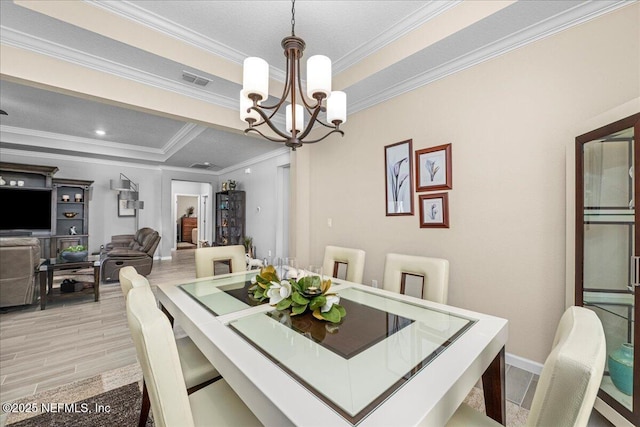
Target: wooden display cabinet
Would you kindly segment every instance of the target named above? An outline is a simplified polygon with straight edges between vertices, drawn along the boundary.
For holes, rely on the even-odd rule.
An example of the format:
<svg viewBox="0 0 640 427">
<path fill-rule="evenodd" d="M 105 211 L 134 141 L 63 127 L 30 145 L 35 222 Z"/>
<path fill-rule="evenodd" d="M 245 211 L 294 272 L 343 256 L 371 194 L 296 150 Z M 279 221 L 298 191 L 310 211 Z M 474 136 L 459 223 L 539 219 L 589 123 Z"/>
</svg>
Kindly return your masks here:
<svg viewBox="0 0 640 427">
<path fill-rule="evenodd" d="M 53 179 L 52 204 L 52 226 L 51 249 L 52 257 L 57 256 L 66 248 L 70 246 L 83 245 L 88 248 L 89 244 L 89 209 L 90 191 L 93 181 L 78 180 L 70 179 Z"/>
</svg>

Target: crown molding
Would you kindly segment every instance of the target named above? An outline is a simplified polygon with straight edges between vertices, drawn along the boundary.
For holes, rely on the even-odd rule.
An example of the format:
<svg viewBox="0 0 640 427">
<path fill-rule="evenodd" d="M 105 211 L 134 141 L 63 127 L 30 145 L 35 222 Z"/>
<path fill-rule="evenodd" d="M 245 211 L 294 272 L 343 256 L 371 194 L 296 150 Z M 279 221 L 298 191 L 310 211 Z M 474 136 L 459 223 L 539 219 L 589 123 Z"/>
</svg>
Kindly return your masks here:
<svg viewBox="0 0 640 427">
<path fill-rule="evenodd" d="M 110 165 L 124 167 L 134 167 L 151 170 L 160 170 L 159 166 L 146 164 L 105 159 L 93 157 L 84 157 L 66 154 L 44 152 L 15 149 L 11 149 L 0 147 L 0 154 L 5 156 L 10 155 L 27 157 L 39 159 L 49 159 L 80 162 L 94 164 Z"/>
<path fill-rule="evenodd" d="M 106 2 L 95 0 L 83 0 L 86 2 L 171 37 L 241 65 L 249 55 L 203 35 L 179 24 L 140 7 L 128 1 Z M 341 72 L 378 50 L 408 33 L 447 10 L 459 4 L 463 0 L 453 1 L 434 1 L 430 2 L 373 39 L 354 49 L 342 57 L 334 61 L 333 66 L 334 74 Z M 285 71 L 270 64 L 270 76 L 283 83 L 286 74 Z"/>
<path fill-rule="evenodd" d="M 0 125 L 0 136 L 3 142 L 41 148 L 50 148 L 121 157 L 130 157 L 144 160 L 165 161 L 208 128 L 192 123 L 187 123 L 160 149 L 146 147 L 109 141 L 107 146 L 104 140 L 86 138 L 29 129 Z"/>
<path fill-rule="evenodd" d="M 155 161 L 164 161 L 166 156 L 164 150 L 119 143 L 93 139 L 23 128 L 0 125 L 0 138 L 3 143 L 19 144 L 23 146 L 34 147 L 48 149 L 64 150 L 118 157 L 127 157 Z"/>
<path fill-rule="evenodd" d="M 616 0 L 607 2 L 599 1 L 590 1 L 581 3 L 566 11 L 487 46 L 392 86 L 385 88 L 378 87 L 371 96 L 351 102 L 349 106 L 349 113 L 353 114 L 425 85 L 564 30 L 636 2 L 638 0 Z M 154 87 L 192 97 L 228 109 L 237 110 L 237 99 L 199 90 L 172 80 L 161 77 L 14 30 L 0 25 L 0 38 L 2 43 L 46 55 L 102 72 L 108 73 Z M 153 15 L 126 1 L 118 2 L 101 2 L 94 0 L 83 0 L 97 7 L 104 8 L 179 39 L 230 59 L 242 54 L 221 44 L 163 18 Z M 422 8 L 417 16 L 407 20 L 406 24 L 398 25 L 379 37 L 353 51 L 349 55 L 368 55 L 374 50 L 400 37 L 425 21 L 434 17 L 459 3 L 436 2 Z M 284 118 L 275 119 L 283 125 Z M 341 67 L 349 66 L 344 61 Z M 401 62 L 394 66 L 403 66 Z"/>
<path fill-rule="evenodd" d="M 153 87 L 187 96 L 219 106 L 232 109 L 237 109 L 237 100 L 232 98 L 198 89 L 182 83 L 146 72 L 141 70 L 78 50 L 0 25 L 0 38 L 3 44 L 45 55 L 93 70 L 113 75 Z"/>
<path fill-rule="evenodd" d="M 409 33 L 434 18 L 446 11 L 458 5 L 462 0 L 454 1 L 431 1 L 381 34 L 361 45 L 334 61 L 332 66 L 334 76 L 345 70 L 389 44 Z"/>
<path fill-rule="evenodd" d="M 227 173 L 253 165 L 267 160 L 273 158 L 286 154 L 290 155 L 290 149 L 287 147 L 282 147 L 253 158 L 244 161 L 235 165 L 224 168 L 217 171 L 217 174 L 220 175 Z"/>
<path fill-rule="evenodd" d="M 207 129 L 207 127 L 193 123 L 187 123 L 163 146 L 162 151 L 166 154 L 166 158 L 170 157 L 189 143 Z"/>
<path fill-rule="evenodd" d="M 163 162 L 172 155 L 157 149 L 131 149 L 129 145 L 110 142 L 110 146 L 121 147 L 117 149 L 112 149 L 104 146 L 104 142 L 91 139 L 31 130 L 0 125 L 0 139 L 3 143 L 18 144 L 26 147 L 41 148 L 46 148 L 119 157 L 125 157 L 132 160 L 137 159 L 147 161 Z M 126 162 L 67 154 L 6 148 L 0 146 L 0 153 L 50 159 L 61 159 L 93 163 L 97 164 L 130 165 L 159 170 L 168 170 L 195 173 L 204 173 L 216 176 L 249 166 L 289 153 L 289 148 L 283 147 L 249 159 L 234 165 L 215 171 L 163 165 L 151 165 L 132 161 Z M 186 126 L 177 134 L 176 139 L 187 139 L 195 133 L 199 134 L 207 128 L 195 124 L 194 126 Z M 92 146 L 87 149 L 77 149 L 83 144 Z"/>
<path fill-rule="evenodd" d="M 580 4 L 560 14 L 554 16 L 540 23 L 523 29 L 498 41 L 483 47 L 469 54 L 457 58 L 435 68 L 426 71 L 411 78 L 382 90 L 372 92 L 371 96 L 364 98 L 349 105 L 349 112 L 352 114 L 389 100 L 397 96 L 479 64 L 560 32 L 636 2 L 638 0 L 618 0 L 609 2 L 592 1 Z M 393 66 L 403 66 L 401 61 Z"/>
<path fill-rule="evenodd" d="M 241 65 L 247 55 L 235 49 L 192 30 L 179 24 L 140 7 L 128 1 L 109 2 L 94 0 L 83 0 L 93 6 L 98 7 L 147 27 L 178 40 L 209 52 Z"/>
<path fill-rule="evenodd" d="M 107 2 L 95 0 L 83 0 L 86 2 L 120 16 L 152 29 L 163 34 L 196 47 L 202 50 L 221 57 L 231 62 L 241 65 L 248 55 L 224 44 L 212 39 L 170 20 L 153 13 L 127 1 L 111 2 Z M 283 83 L 286 76 L 285 71 L 270 65 L 270 77 Z"/>
</svg>

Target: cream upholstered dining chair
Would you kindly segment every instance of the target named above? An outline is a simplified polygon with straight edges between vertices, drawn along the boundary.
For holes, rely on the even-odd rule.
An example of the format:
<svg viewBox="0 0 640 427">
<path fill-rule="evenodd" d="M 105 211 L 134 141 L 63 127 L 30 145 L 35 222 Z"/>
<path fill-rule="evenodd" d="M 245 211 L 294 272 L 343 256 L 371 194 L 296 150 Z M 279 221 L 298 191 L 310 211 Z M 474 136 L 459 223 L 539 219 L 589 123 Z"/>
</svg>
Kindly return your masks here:
<svg viewBox="0 0 640 427">
<path fill-rule="evenodd" d="M 360 249 L 356 249 L 334 246 L 326 246 L 324 254 L 323 267 L 324 274 L 339 279 L 340 271 L 343 265 L 346 266 L 346 273 L 344 279 L 351 282 L 362 283 L 365 263 L 365 251 Z"/>
<path fill-rule="evenodd" d="M 196 278 L 212 276 L 216 274 L 215 269 L 215 263 L 224 262 L 228 262 L 229 266 L 229 272 L 237 272 L 246 271 L 246 264 L 245 249 L 243 245 L 234 245 L 230 246 L 221 246 L 198 248 L 195 250 Z"/>
<path fill-rule="evenodd" d="M 421 281 L 421 288 L 419 293 L 421 298 L 439 303 L 446 304 L 448 298 L 449 264 L 448 260 L 444 259 L 390 253 L 386 255 L 383 283 L 383 288 L 398 293 L 406 293 L 410 280 L 416 278 Z"/>
<path fill-rule="evenodd" d="M 530 427 L 562 426 L 583 427 L 587 425 L 602 380 L 606 356 L 606 344 L 602 323 L 594 312 L 582 307 L 572 306 L 565 311 L 558 325 L 551 352 L 546 360 L 534 395 L 530 412 L 527 419 L 526 425 Z M 449 421 L 446 427 L 492 426 L 499 427 L 498 423 L 478 411 L 463 403 Z"/>
<path fill-rule="evenodd" d="M 127 314 L 128 322 L 147 387 L 153 413 L 154 425 L 161 427 L 170 426 L 190 427 L 195 426 L 257 426 L 261 425 L 250 410 L 233 391 L 223 378 L 191 394 L 187 392 L 172 328 L 167 318 L 154 303 L 155 299 L 150 288 L 134 286 L 127 299 Z"/>
<path fill-rule="evenodd" d="M 176 339 L 176 345 L 179 357 L 180 365 L 187 390 L 188 393 L 192 393 L 221 378 L 220 374 L 202 353 L 188 336 L 184 336 Z M 151 290 L 148 280 L 137 272 L 135 268 L 131 266 L 126 266 L 119 270 L 119 278 L 122 291 L 126 301 L 130 292 L 134 288 L 147 288 Z M 148 417 L 149 405 L 150 404 L 145 382 L 143 380 L 143 393 L 142 406 L 139 421 L 139 427 L 144 426 Z M 153 299 L 152 304 L 157 305 L 153 292 L 149 293 Z"/>
</svg>

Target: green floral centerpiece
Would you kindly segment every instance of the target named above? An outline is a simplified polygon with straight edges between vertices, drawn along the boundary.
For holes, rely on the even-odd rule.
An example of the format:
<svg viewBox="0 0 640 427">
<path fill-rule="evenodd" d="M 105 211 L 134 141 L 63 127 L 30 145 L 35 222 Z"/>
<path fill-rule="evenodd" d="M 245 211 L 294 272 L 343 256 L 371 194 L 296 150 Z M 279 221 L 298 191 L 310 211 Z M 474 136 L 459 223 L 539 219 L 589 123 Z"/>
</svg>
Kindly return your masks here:
<svg viewBox="0 0 640 427">
<path fill-rule="evenodd" d="M 320 276 L 298 274 L 297 278 L 280 279 L 273 265 L 263 267 L 260 271 L 252 280 L 253 285 L 248 289 L 255 299 L 261 302 L 266 300 L 278 310 L 290 310 L 292 316 L 302 314 L 310 310 L 315 318 L 333 323 L 340 323 L 342 318 L 346 316 L 346 310 L 339 304 L 340 298 L 336 293 L 330 293 L 331 280 L 322 280 Z"/>
<path fill-rule="evenodd" d="M 66 248 L 61 252 L 60 256 L 64 259 L 68 261 L 80 261 L 87 257 L 88 252 L 85 246 L 81 245 L 71 246 Z"/>
</svg>

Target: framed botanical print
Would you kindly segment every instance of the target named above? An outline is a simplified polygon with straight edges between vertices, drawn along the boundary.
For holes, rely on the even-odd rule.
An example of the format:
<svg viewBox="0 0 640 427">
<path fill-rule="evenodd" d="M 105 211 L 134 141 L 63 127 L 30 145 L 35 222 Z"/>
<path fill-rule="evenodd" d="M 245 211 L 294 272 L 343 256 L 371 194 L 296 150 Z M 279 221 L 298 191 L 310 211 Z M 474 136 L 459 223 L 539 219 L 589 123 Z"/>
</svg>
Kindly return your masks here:
<svg viewBox="0 0 640 427">
<path fill-rule="evenodd" d="M 420 211 L 420 228 L 449 228 L 448 193 L 434 193 L 434 194 L 419 195 Z"/>
<path fill-rule="evenodd" d="M 385 193 L 386 198 L 385 202 L 386 216 L 413 215 L 414 211 L 413 204 L 412 158 L 412 140 L 407 140 L 401 142 L 385 146 L 385 182 L 386 186 Z"/>
<path fill-rule="evenodd" d="M 416 175 L 416 191 L 420 192 L 425 191 L 452 189 L 452 173 L 451 144 L 446 144 L 416 151 L 415 155 L 417 172 Z"/>
<path fill-rule="evenodd" d="M 127 208 L 127 200 L 122 200 L 118 194 L 118 217 L 135 217 L 136 215 L 136 210 L 132 208 Z"/>
</svg>

